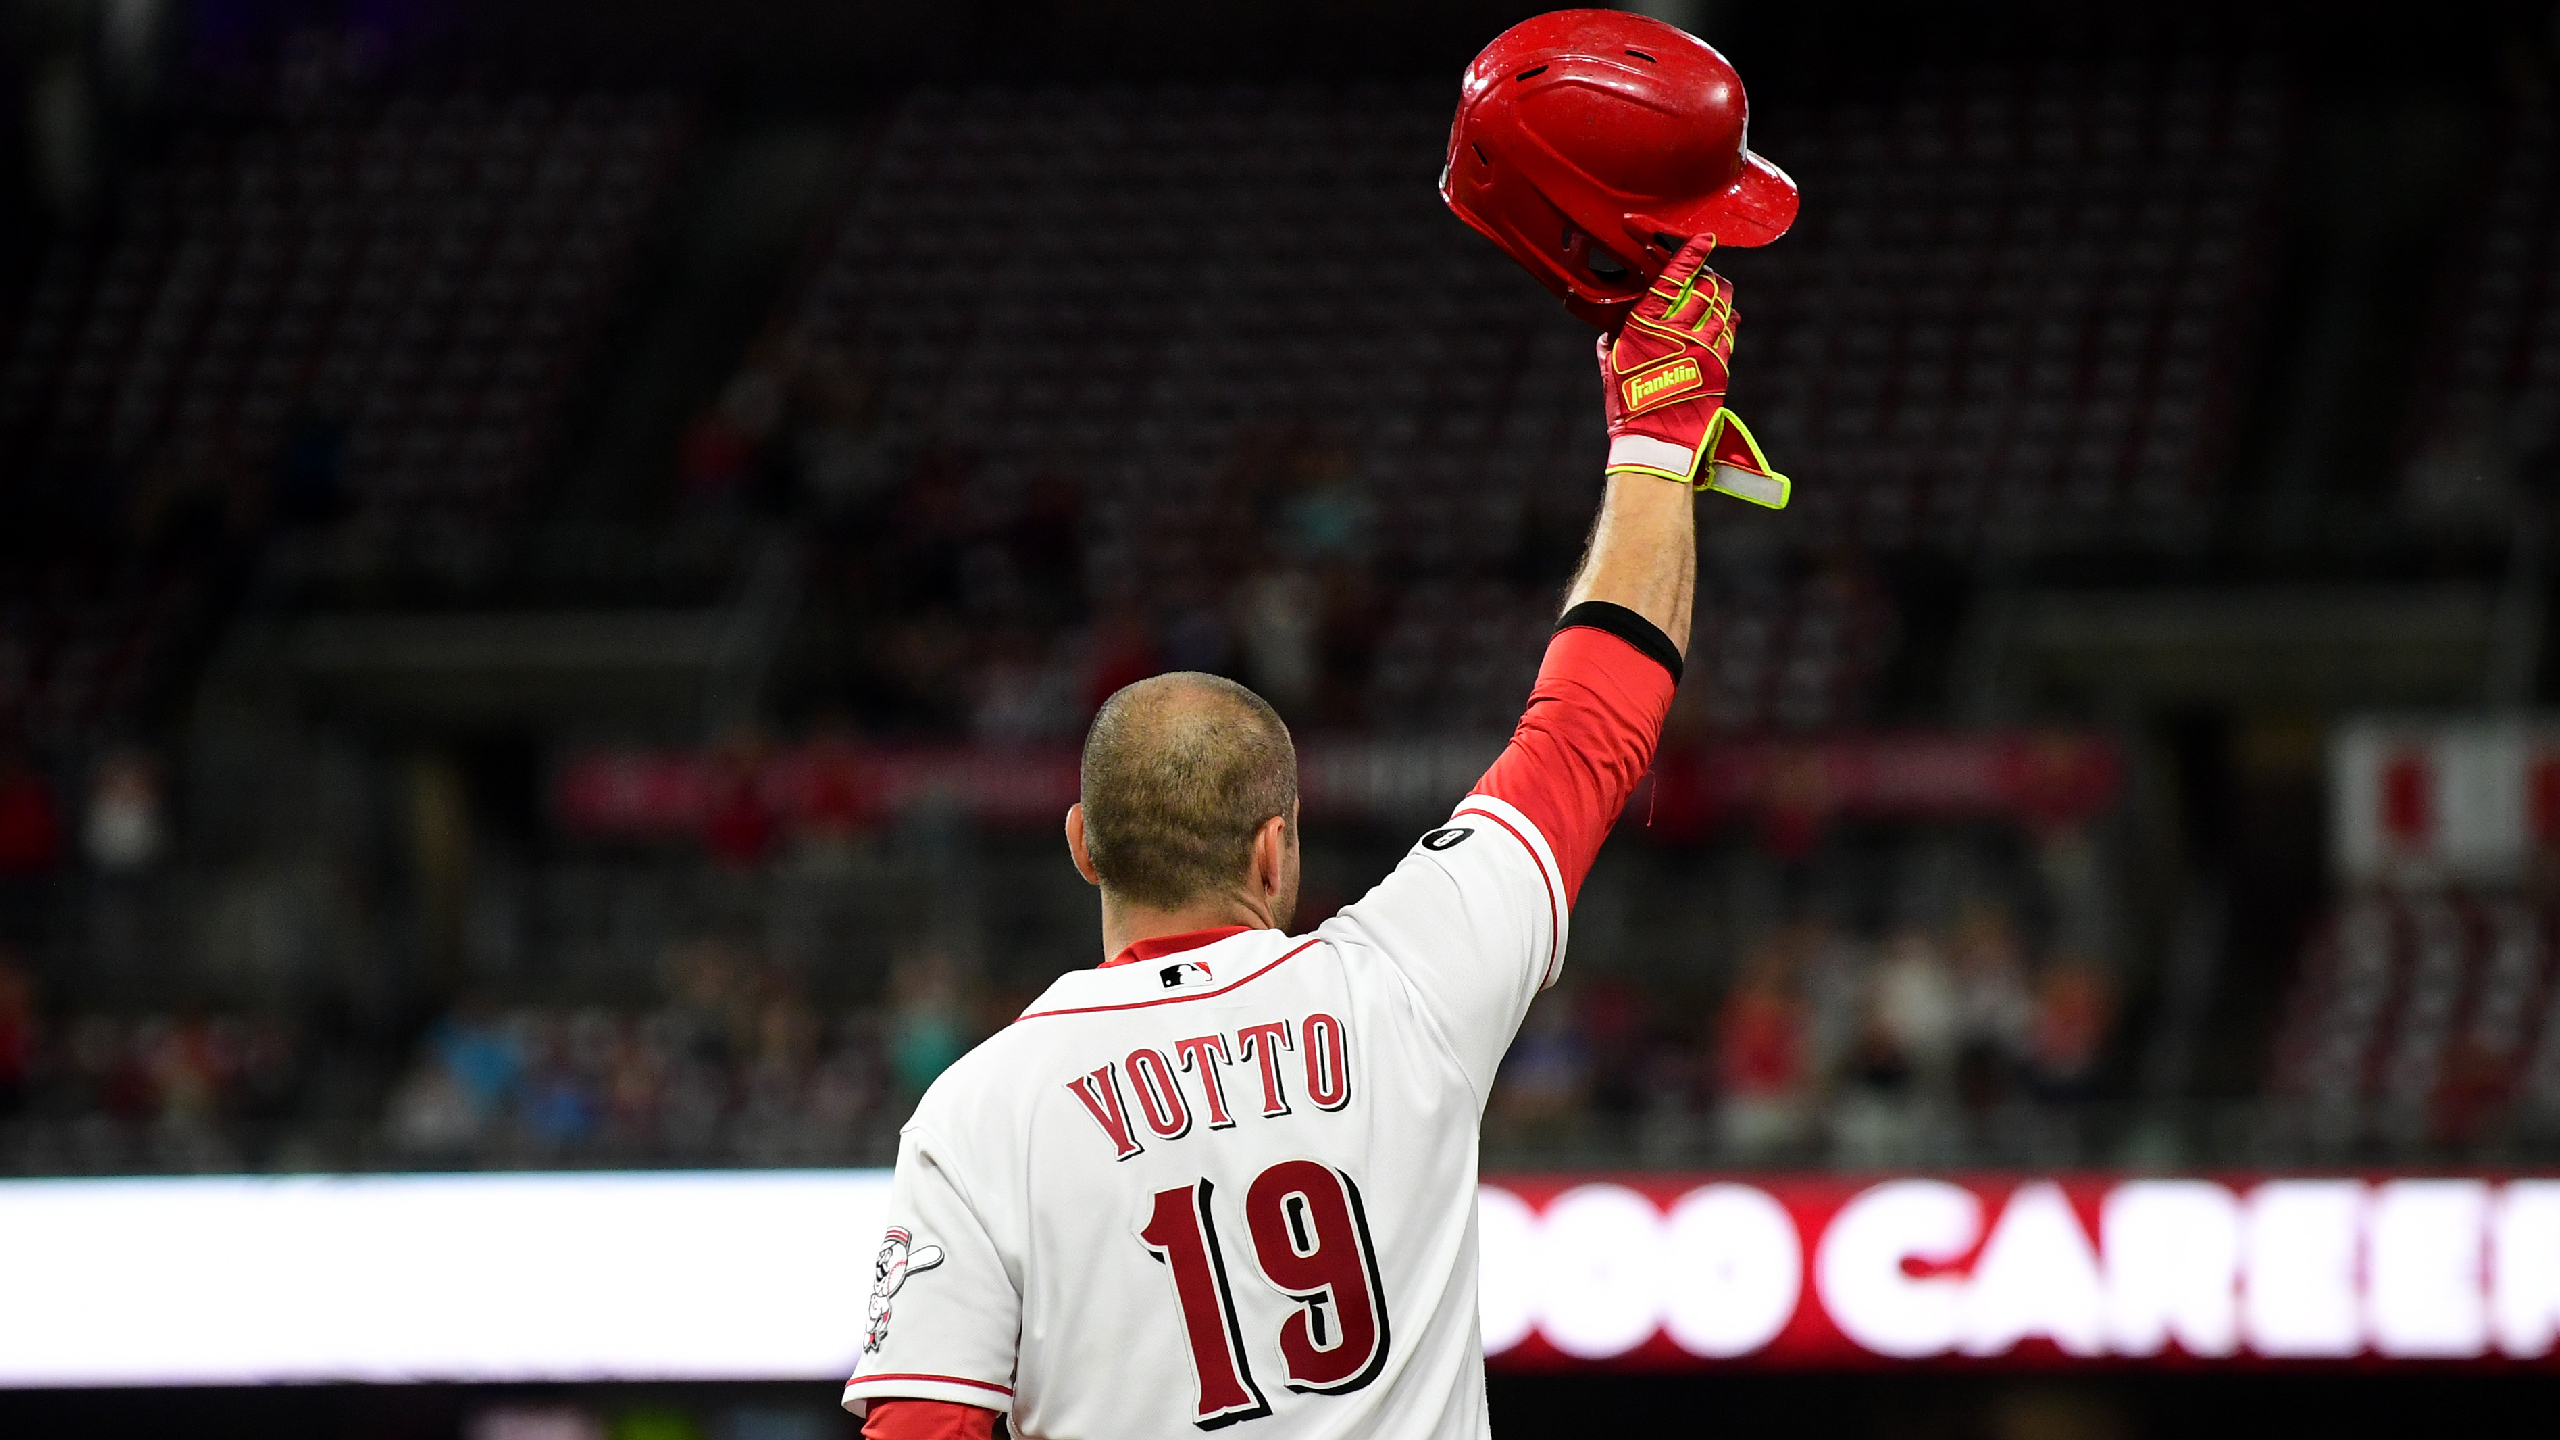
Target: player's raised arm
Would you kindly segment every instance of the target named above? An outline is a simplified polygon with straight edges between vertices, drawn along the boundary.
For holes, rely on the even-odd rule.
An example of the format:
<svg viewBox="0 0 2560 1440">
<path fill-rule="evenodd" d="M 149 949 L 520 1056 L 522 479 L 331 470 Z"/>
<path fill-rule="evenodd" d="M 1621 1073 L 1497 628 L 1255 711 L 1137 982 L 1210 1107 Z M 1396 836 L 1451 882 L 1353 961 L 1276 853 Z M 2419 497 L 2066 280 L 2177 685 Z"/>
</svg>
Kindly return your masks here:
<svg viewBox="0 0 2560 1440">
<path fill-rule="evenodd" d="M 1695 580 L 1694 492 L 1702 487 L 1782 499 L 1786 482 L 1771 473 L 1722 406 L 1734 325 L 1730 286 L 1703 266 L 1712 242 L 1704 237 L 1684 248 L 1601 352 L 1611 444 L 1605 490 L 1589 542 L 1525 710 L 1505 750 L 1440 828 L 1425 836 L 1393 875 L 1325 928 L 1390 958 L 1423 1002 L 1482 1099 L 1529 1003 L 1561 972 L 1574 902 L 1602 842 L 1650 765 L 1683 666 Z"/>
<path fill-rule="evenodd" d="M 1513 805 L 1539 829 L 1554 854 L 1568 900 L 1574 898 L 1611 825 L 1648 768 L 1682 668 L 1691 626 L 1697 560 L 1693 490 L 1714 489 L 1774 507 L 1784 505 L 1789 482 L 1771 472 L 1748 433 L 1723 405 L 1736 324 L 1731 285 L 1705 266 L 1714 238 L 1703 235 L 1689 242 L 1656 280 L 1620 330 L 1598 342 L 1610 444 L 1605 493 L 1583 559 L 1523 717 L 1507 749 L 1474 789 Z"/>
</svg>

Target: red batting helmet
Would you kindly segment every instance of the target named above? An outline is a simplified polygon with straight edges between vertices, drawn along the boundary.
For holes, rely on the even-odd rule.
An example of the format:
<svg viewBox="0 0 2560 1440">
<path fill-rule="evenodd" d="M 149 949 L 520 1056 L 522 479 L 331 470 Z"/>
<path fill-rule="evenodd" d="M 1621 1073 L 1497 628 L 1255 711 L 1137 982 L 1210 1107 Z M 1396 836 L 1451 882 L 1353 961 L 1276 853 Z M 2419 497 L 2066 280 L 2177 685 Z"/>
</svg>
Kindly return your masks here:
<svg viewBox="0 0 2560 1440">
<path fill-rule="evenodd" d="M 1757 246 L 1783 235 L 1798 209 L 1797 187 L 1782 170 L 1747 149 L 1747 103 L 1740 77 L 1717 50 L 1670 24 L 1618 10 L 1555 11 L 1520 23 L 1494 40 L 1466 70 L 1441 184 L 1442 198 L 1460 217 L 1491 239 L 1585 320 L 1611 328 L 1690 237 L 1711 232 L 1722 245 Z"/>
</svg>

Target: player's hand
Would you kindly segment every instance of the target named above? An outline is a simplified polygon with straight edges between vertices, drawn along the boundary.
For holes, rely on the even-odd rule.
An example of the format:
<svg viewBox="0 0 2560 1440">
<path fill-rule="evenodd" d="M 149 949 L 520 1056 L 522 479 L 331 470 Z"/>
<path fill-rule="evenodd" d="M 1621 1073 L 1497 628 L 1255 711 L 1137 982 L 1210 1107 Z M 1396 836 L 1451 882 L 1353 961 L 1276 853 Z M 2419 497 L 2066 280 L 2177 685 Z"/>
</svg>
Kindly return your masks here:
<svg viewBox="0 0 2560 1440">
<path fill-rule="evenodd" d="M 1791 482 L 1771 470 L 1747 427 L 1724 407 L 1730 357 L 1738 325 L 1731 284 L 1706 266 L 1715 238 L 1704 235 L 1692 238 L 1653 283 L 1617 333 L 1598 342 L 1610 444 L 1607 473 L 1641 473 L 1727 494 L 1774 509 L 1787 505 Z"/>
</svg>

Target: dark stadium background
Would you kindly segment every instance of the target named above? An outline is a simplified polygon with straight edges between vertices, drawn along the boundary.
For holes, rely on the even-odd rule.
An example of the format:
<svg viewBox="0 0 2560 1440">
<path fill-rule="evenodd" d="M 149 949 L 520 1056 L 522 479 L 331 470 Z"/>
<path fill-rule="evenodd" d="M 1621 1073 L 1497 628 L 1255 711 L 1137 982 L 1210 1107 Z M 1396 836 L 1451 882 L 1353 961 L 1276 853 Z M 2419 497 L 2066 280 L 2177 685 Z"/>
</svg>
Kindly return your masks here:
<svg viewBox="0 0 2560 1440">
<path fill-rule="evenodd" d="M 1173 664 L 1221 669 L 1271 692 L 1331 779 L 1310 790 L 1308 921 L 1356 896 L 1513 715 L 1595 494 L 1599 422 L 1583 333 L 1431 194 L 1457 70 L 1526 5 L 488 0 L 12 0 L 0 49 L 0 1175 L 880 1165 L 920 1084 L 1093 945 L 1091 916 L 1053 836 L 1060 759 L 1109 685 Z M 2560 20 L 2553 4 L 1701 2 L 1676 9 L 1749 78 L 1756 144 L 1804 184 L 1803 224 L 1771 251 L 1722 256 L 1746 315 L 1735 396 L 1801 498 L 1777 518 L 1707 502 L 1698 640 L 1655 792 L 1602 856 L 1577 925 L 1573 983 L 1535 1011 L 1487 1127 L 1488 1170 L 2547 1170 L 2560 1155 L 2560 1061 L 2452 1037 L 2442 1012 L 2484 1013 L 2499 934 L 2553 947 L 2550 850 L 2494 882 L 2348 874 L 2332 856 L 2338 738 L 2375 714 L 2479 721 L 2549 709 L 2552 494 L 2560 432 Z M 2560 1395 L 2532 1374 L 2062 1370 L 1494 1377 L 1498 1432 L 1993 1437 L 2383 1433 L 2532 1424 Z M 455 1437 L 494 1407 L 570 1405 L 622 1437 L 850 1433 L 826 1388 L 735 1385 L 0 1392 L 13 1433 Z M 1926 741 L 1996 777 L 1900 801 L 1821 766 L 1909 764 Z M 2359 934 L 2397 979 L 2357 1000 Z"/>
</svg>

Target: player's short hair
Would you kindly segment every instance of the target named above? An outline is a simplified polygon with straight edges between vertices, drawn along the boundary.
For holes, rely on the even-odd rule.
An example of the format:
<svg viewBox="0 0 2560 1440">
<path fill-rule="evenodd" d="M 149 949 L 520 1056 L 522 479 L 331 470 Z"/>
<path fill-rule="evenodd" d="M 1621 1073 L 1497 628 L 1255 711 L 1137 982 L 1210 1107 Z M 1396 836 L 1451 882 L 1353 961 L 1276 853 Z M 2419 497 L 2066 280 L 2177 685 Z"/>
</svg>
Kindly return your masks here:
<svg viewBox="0 0 2560 1440">
<path fill-rule="evenodd" d="M 1295 751 L 1287 726 L 1266 700 L 1234 681 L 1201 672 L 1172 672 L 1134 683 L 1113 694 L 1094 717 L 1082 751 L 1080 782 L 1087 852 L 1104 888 L 1125 899 L 1169 910 L 1236 883 L 1248 868 L 1254 835 L 1275 816 L 1294 826 L 1298 793 Z"/>
</svg>

